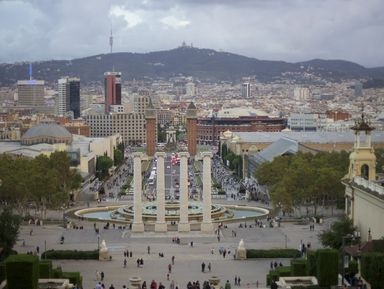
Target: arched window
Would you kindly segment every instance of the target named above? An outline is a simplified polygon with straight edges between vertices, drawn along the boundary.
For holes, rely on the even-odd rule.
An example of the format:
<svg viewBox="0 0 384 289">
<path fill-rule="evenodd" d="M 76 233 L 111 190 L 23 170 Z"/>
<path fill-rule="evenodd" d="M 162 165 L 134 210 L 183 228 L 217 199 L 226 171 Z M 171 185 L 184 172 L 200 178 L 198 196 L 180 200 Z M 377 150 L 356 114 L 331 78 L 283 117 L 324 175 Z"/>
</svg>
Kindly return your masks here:
<svg viewBox="0 0 384 289">
<path fill-rule="evenodd" d="M 369 179 L 369 166 L 367 164 L 363 164 L 365 165 L 362 165 L 361 170 L 361 177 L 367 180 Z"/>
</svg>

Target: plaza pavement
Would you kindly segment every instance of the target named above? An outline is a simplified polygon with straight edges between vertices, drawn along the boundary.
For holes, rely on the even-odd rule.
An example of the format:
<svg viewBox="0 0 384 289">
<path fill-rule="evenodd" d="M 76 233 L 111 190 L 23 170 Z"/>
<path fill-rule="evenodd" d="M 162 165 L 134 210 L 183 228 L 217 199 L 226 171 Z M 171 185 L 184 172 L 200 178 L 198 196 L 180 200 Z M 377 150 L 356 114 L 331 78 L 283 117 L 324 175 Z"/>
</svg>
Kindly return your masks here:
<svg viewBox="0 0 384 289">
<path fill-rule="evenodd" d="M 246 248 L 268 249 L 273 248 L 284 248 L 286 243 L 288 248 L 297 248 L 301 240 L 305 243 L 310 242 L 313 249 L 320 247 L 317 235 L 322 229 L 327 229 L 332 219 L 326 219 L 323 224 L 315 226 L 315 231 L 309 231 L 309 225 L 298 225 L 291 223 L 283 223 L 277 228 L 263 228 L 249 227 L 251 222 L 247 220 L 247 228 L 239 228 L 239 223 L 228 224 L 228 228 L 223 230 L 219 243 L 215 235 L 204 235 L 198 232 L 183 233 L 171 232 L 161 234 L 150 232 L 133 235 L 128 231 L 120 229 L 103 229 L 103 223 L 96 224 L 100 229 L 100 236 L 99 241 L 93 227 L 93 222 L 81 221 L 76 224 L 85 226 L 83 230 L 65 229 L 56 225 L 50 225 L 36 226 L 32 225 L 22 226 L 20 231 L 19 240 L 15 248 L 19 252 L 35 251 L 38 245 L 41 253 L 45 249 L 72 249 L 85 250 L 96 249 L 100 241 L 105 240 L 112 256 L 112 261 L 103 262 L 94 260 L 81 261 L 67 260 L 54 261 L 54 266 L 61 266 L 64 271 L 80 271 L 83 277 L 83 285 L 85 289 L 95 288 L 96 281 L 96 270 L 105 272 L 104 283 L 108 289 L 111 283 L 117 289 L 125 285 L 129 286 L 129 278 L 133 276 L 139 276 L 147 282 L 148 289 L 152 279 L 163 283 L 168 289 L 171 280 L 175 280 L 180 289 L 186 288 L 187 282 L 199 280 L 201 284 L 211 276 L 219 276 L 222 286 L 228 279 L 234 288 L 234 275 L 241 276 L 241 288 L 256 288 L 256 281 L 260 288 L 265 287 L 266 278 L 270 265 L 271 259 L 257 259 L 242 261 L 233 259 L 233 253 L 241 239 L 244 240 Z M 127 268 L 123 268 L 123 250 L 128 250 L 134 252 L 132 258 L 127 258 Z M 169 282 L 166 277 L 172 256 L 176 256 Z M 217 253 L 220 247 L 231 250 L 231 254 L 225 258 Z M 211 263 L 212 271 L 203 273 L 201 269 L 202 262 Z M 139 269 L 136 264 L 137 258 L 143 258 L 145 265 Z M 172 243 L 172 238 L 178 236 L 181 240 L 181 244 Z M 289 259 L 277 260 L 285 265 L 289 265 Z M 60 236 L 65 236 L 65 244 L 59 244 Z M 151 254 L 147 254 L 147 245 L 151 246 Z M 232 230 L 236 231 L 237 236 L 232 238 Z M 164 258 L 159 257 L 159 252 L 164 253 Z M 189 245 L 192 240 L 194 244 L 193 248 Z M 25 247 L 21 244 L 25 239 Z M 33 234 L 29 236 L 32 228 Z M 210 253 L 214 248 L 214 254 Z"/>
</svg>

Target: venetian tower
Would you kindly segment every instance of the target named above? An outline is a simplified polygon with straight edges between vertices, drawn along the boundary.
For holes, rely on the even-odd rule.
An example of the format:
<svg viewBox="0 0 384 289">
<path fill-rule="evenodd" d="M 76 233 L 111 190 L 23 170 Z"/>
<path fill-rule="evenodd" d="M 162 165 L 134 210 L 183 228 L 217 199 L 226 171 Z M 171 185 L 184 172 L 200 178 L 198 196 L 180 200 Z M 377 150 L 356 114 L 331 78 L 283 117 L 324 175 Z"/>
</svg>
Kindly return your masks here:
<svg viewBox="0 0 384 289">
<path fill-rule="evenodd" d="M 146 127 L 146 152 L 147 156 L 152 157 L 154 156 L 156 148 L 157 141 L 156 126 L 156 111 L 152 103 L 151 98 L 150 99 L 145 111 Z"/>
<path fill-rule="evenodd" d="M 355 125 L 351 128 L 355 133 L 355 138 L 353 150 L 350 156 L 350 160 L 349 171 L 347 177 L 348 179 L 352 179 L 356 176 L 359 176 L 370 181 L 376 179 L 376 158 L 372 144 L 371 139 L 371 131 L 375 129 L 369 125 L 369 121 L 365 117 L 364 113 L 362 113 L 361 118 L 355 121 Z"/>
<path fill-rule="evenodd" d="M 187 125 L 187 134 L 188 148 L 188 152 L 191 157 L 193 157 L 196 155 L 197 147 L 197 109 L 193 102 L 192 102 L 188 105 L 186 113 Z"/>
</svg>

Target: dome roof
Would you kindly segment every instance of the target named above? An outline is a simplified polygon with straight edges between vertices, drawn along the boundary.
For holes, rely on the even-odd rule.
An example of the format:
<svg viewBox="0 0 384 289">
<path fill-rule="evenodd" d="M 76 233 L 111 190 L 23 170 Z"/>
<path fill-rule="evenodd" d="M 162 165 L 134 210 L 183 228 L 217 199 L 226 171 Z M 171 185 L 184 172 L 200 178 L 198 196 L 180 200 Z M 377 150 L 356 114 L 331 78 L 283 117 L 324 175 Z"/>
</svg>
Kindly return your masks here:
<svg viewBox="0 0 384 289">
<path fill-rule="evenodd" d="M 59 125 L 54 122 L 41 122 L 41 123 L 27 130 L 25 134 L 21 138 L 23 143 L 27 143 L 31 141 L 34 143 L 42 143 L 46 142 L 51 143 L 63 143 L 63 142 L 68 144 L 72 142 L 72 134 L 64 127 Z"/>
</svg>

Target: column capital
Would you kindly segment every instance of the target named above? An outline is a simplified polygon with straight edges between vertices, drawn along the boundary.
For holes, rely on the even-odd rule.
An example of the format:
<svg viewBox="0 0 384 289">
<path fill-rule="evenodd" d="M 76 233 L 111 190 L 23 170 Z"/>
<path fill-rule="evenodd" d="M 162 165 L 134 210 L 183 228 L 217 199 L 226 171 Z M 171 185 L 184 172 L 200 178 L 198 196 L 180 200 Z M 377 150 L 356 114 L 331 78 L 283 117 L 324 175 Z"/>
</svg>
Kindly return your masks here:
<svg viewBox="0 0 384 289">
<path fill-rule="evenodd" d="M 187 158 L 191 155 L 187 152 L 180 152 L 179 155 L 180 159 L 182 157 L 187 157 Z"/>
<path fill-rule="evenodd" d="M 207 157 L 212 158 L 213 156 L 212 152 L 202 152 L 201 155 L 203 158 Z"/>
<path fill-rule="evenodd" d="M 138 158 L 138 157 L 142 158 L 143 154 L 140 152 L 134 152 L 133 155 L 134 158 Z"/>
<path fill-rule="evenodd" d="M 165 158 L 166 154 L 165 152 L 156 152 L 155 155 L 156 157 L 160 157 Z"/>
</svg>

